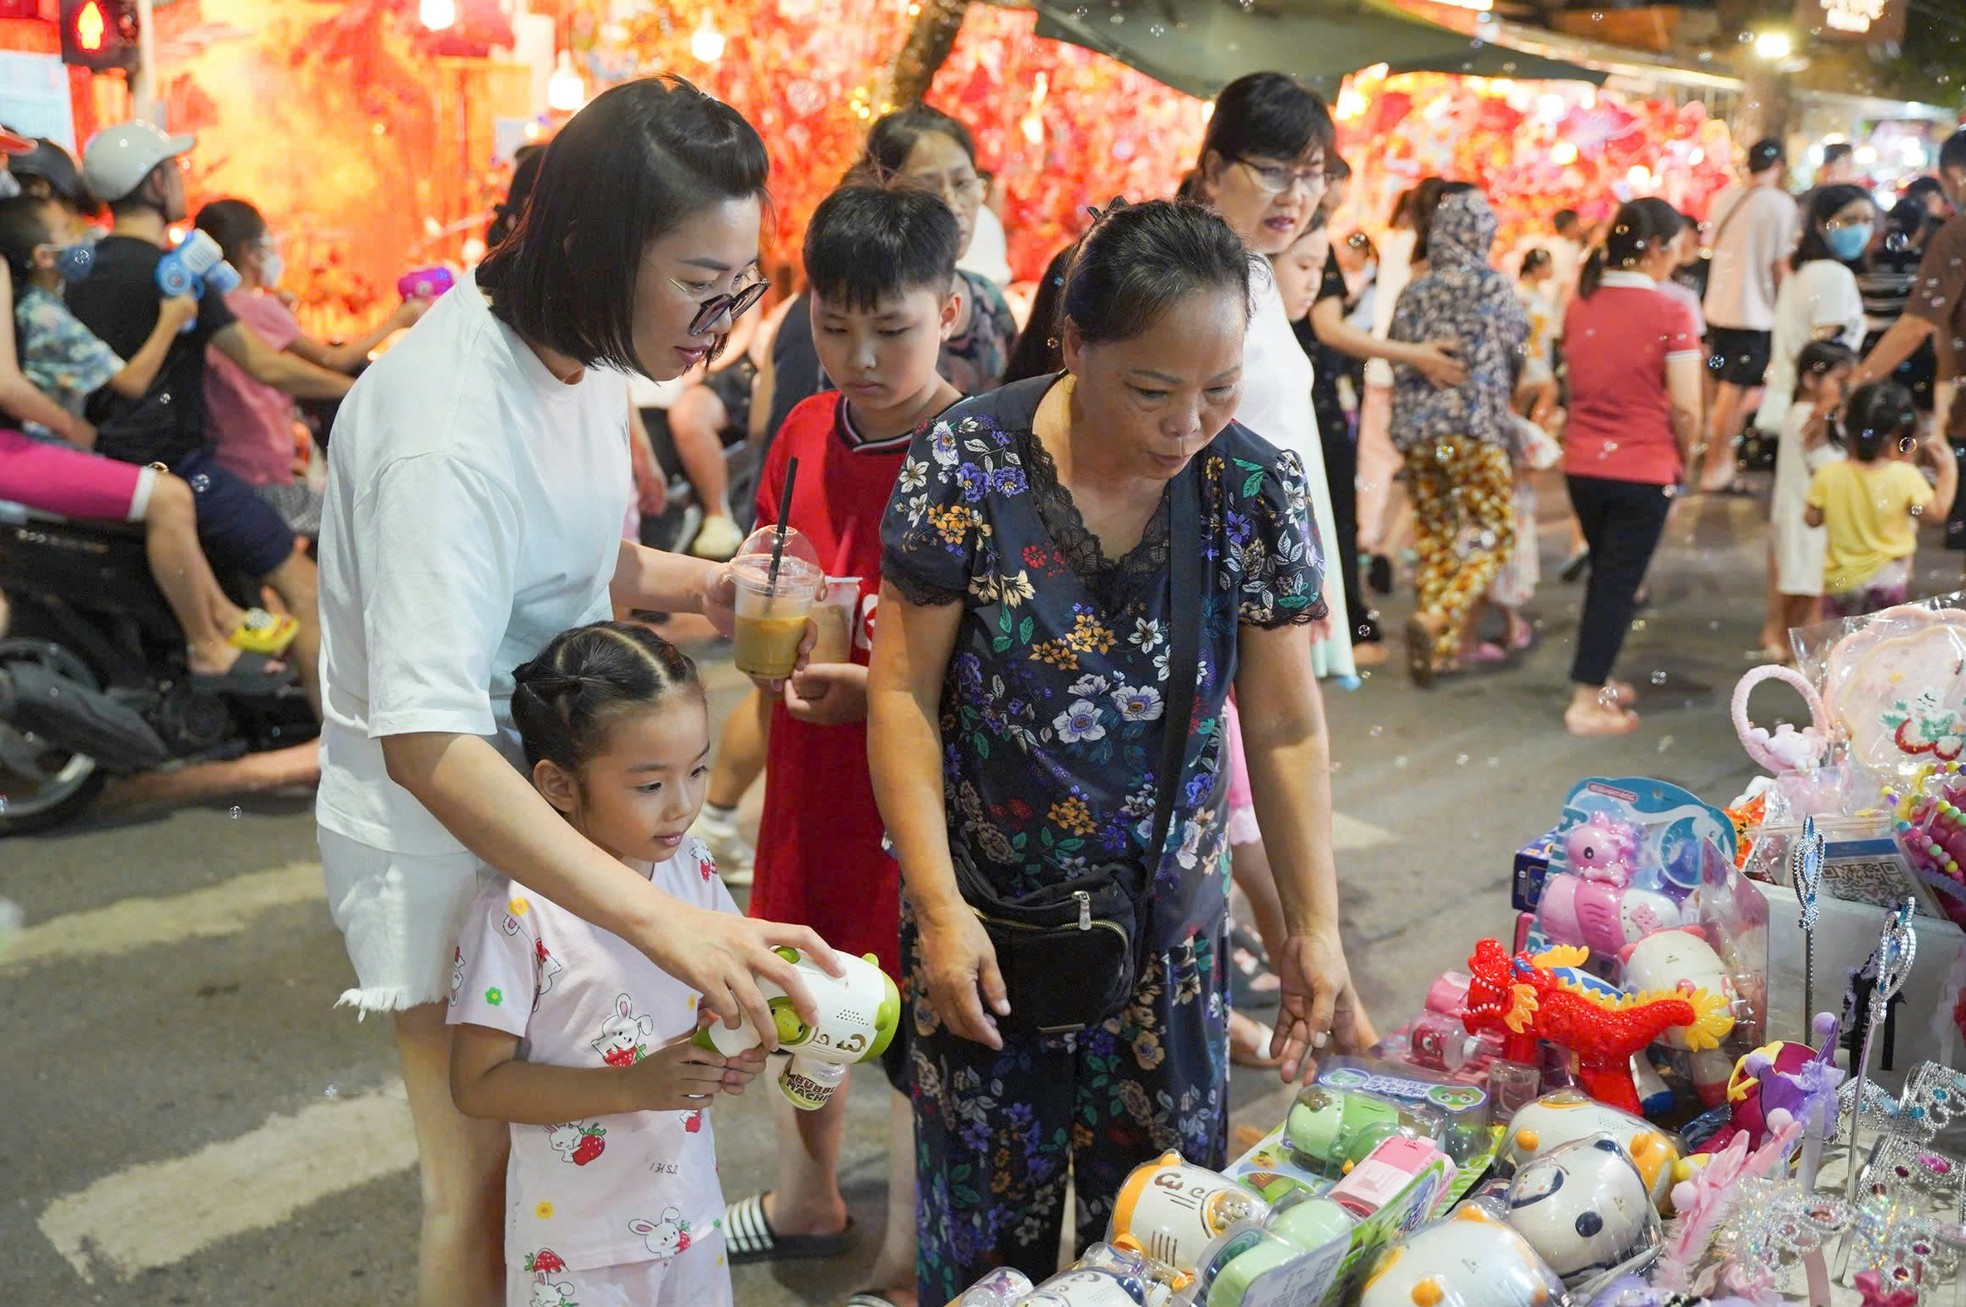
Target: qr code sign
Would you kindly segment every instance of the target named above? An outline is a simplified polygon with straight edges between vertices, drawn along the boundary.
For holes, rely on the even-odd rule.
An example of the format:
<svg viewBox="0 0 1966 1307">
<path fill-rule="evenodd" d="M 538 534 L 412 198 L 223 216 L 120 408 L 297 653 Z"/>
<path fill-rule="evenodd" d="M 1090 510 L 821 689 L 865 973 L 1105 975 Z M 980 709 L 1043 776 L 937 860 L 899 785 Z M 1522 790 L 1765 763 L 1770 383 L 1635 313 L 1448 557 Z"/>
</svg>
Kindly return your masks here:
<svg viewBox="0 0 1966 1307">
<path fill-rule="evenodd" d="M 1823 887 L 1832 897 L 1887 908 L 1900 904 L 1908 897 L 1912 898 L 1920 915 L 1936 916 L 1923 888 L 1911 872 L 1891 840 L 1865 840 L 1827 845 L 1823 870 Z"/>
</svg>

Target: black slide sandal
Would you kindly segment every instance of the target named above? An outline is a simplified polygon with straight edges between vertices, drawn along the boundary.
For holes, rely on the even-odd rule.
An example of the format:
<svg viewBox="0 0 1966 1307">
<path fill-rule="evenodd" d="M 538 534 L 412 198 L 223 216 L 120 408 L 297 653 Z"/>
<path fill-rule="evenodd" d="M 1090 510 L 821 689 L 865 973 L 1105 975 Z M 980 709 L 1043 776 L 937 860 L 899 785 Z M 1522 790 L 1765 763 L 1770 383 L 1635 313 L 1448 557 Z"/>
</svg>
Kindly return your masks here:
<svg viewBox="0 0 1966 1307">
<path fill-rule="evenodd" d="M 774 1232 L 765 1216 L 763 1204 L 766 1194 L 759 1193 L 727 1205 L 724 1226 L 728 1259 L 732 1265 L 774 1261 L 823 1259 L 841 1255 L 852 1247 L 855 1226 L 849 1216 L 847 1227 L 837 1233 L 821 1235 L 785 1235 Z"/>
</svg>

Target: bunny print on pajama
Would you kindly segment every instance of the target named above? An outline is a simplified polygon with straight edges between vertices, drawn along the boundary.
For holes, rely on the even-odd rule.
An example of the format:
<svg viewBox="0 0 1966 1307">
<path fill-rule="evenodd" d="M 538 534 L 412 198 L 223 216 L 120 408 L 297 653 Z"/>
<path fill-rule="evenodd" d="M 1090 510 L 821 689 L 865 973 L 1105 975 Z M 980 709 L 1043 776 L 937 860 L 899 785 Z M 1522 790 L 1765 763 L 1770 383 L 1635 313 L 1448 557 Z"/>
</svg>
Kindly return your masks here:
<svg viewBox="0 0 1966 1307">
<path fill-rule="evenodd" d="M 639 1112 L 544 1124 L 513 1124 L 506 1187 L 507 1307 L 660 1307 L 729 1304 L 731 1294 L 721 1226 L 724 1208 L 716 1170 L 712 1111 Z M 562 1066 L 627 1068 L 696 1028 L 698 996 L 617 937 L 578 918 L 535 892 L 501 878 L 486 884 L 470 908 L 455 957 L 449 1022 L 489 1028 L 518 1038 L 524 1061 Z M 708 856 L 693 839 L 673 859 L 649 869 L 657 887 L 687 903 L 726 912 L 736 911 L 720 879 L 702 875 Z"/>
</svg>

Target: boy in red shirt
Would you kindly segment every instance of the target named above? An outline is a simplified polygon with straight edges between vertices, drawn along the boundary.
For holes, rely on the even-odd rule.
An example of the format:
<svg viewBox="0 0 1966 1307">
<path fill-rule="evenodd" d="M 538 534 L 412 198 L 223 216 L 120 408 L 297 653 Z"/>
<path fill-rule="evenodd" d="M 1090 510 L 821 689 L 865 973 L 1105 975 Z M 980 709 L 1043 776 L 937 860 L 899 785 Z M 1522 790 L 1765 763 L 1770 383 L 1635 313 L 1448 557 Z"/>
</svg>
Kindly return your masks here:
<svg viewBox="0 0 1966 1307">
<path fill-rule="evenodd" d="M 839 390 L 810 397 L 791 410 L 758 477 L 758 524 L 774 525 L 789 459 L 800 460 L 787 524 L 808 537 L 829 577 L 859 577 L 861 600 L 850 621 L 851 661 L 811 665 L 789 683 L 769 722 L 765 796 L 750 909 L 753 916 L 810 925 L 838 950 L 874 956 L 898 980 L 899 871 L 887 849 L 868 770 L 865 722 L 867 671 L 879 587 L 880 525 L 914 431 L 962 397 L 937 371 L 938 355 L 959 314 L 953 291 L 959 234 L 955 216 L 939 198 L 925 191 L 851 183 L 827 198 L 814 214 L 803 246 L 815 342 L 821 363 Z M 725 1224 L 733 1262 L 832 1255 L 848 1245 L 847 1208 L 837 1182 L 847 1091 L 844 1084 L 824 1109 L 802 1113 L 775 1099 L 780 1165 L 775 1189 L 731 1205 Z M 897 1092 L 891 1100 L 888 1236 L 871 1275 L 881 1290 L 866 1297 L 902 1305 L 914 1302 L 914 1156 L 909 1101 Z M 898 1039 L 888 1065 L 903 1066 Z"/>
</svg>

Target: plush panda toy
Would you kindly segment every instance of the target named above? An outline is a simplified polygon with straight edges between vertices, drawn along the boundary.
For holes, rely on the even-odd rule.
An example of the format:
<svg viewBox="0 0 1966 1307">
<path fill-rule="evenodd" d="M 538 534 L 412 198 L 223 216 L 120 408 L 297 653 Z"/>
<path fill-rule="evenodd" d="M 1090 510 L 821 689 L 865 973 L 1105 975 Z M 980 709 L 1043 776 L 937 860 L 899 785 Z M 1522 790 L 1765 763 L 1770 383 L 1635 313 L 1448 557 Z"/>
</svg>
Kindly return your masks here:
<svg viewBox="0 0 1966 1307">
<path fill-rule="evenodd" d="M 1647 1186 L 1621 1141 L 1607 1132 L 1561 1146 L 1528 1162 L 1518 1170 L 1507 1190 L 1505 1219 L 1564 1281 L 1573 1288 L 1657 1247 L 1663 1235 Z"/>
</svg>

